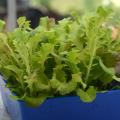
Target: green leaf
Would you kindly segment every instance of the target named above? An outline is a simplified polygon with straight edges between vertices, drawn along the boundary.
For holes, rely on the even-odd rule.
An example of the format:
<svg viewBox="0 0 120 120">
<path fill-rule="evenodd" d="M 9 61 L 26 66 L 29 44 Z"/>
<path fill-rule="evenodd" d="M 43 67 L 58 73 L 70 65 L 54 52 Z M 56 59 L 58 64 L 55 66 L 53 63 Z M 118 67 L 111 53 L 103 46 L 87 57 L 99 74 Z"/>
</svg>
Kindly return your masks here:
<svg viewBox="0 0 120 120">
<path fill-rule="evenodd" d="M 99 78 L 100 80 L 101 81 L 105 84 L 107 84 L 113 81 L 113 77 L 112 76 L 105 73 Z"/>
<path fill-rule="evenodd" d="M 115 68 L 108 68 L 103 64 L 102 60 L 99 59 L 99 62 L 102 69 L 115 80 L 119 82 L 120 82 L 120 78 L 119 78 L 115 75 L 116 73 L 115 72 Z"/>
<path fill-rule="evenodd" d="M 32 75 L 32 73 L 28 76 L 26 77 L 25 82 L 26 84 L 27 82 L 27 86 L 26 86 L 29 90 L 31 95 L 32 93 L 34 96 L 35 93 L 33 92 L 37 92 L 42 91 L 40 92 L 45 91 L 46 91 L 50 90 L 50 86 L 48 84 L 44 84 L 43 81 L 44 79 L 44 81 L 45 83 L 45 78 L 42 78 L 42 77 L 42 75 L 40 79 L 38 76 L 36 72 L 35 71 Z M 41 79 L 42 79 L 43 79 L 42 81 Z"/>
<path fill-rule="evenodd" d="M 4 68 L 9 70 L 13 72 L 18 76 L 20 76 L 22 71 L 16 66 L 14 65 L 7 65 L 9 66 L 5 66 Z"/>
<path fill-rule="evenodd" d="M 78 82 L 83 83 L 81 84 L 85 87 L 86 86 L 82 81 L 80 77 L 81 76 L 77 76 L 80 74 L 74 74 L 73 73 L 72 78 L 69 82 L 59 82 L 61 81 L 57 80 L 55 74 L 53 77 L 50 82 L 51 82 L 51 84 L 52 88 L 59 92 L 60 92 L 61 95 L 69 94 L 70 93 L 76 89 L 77 85 L 77 83 L 80 83 Z"/>
<path fill-rule="evenodd" d="M 19 26 L 20 27 L 21 27 L 25 24 L 26 18 L 24 17 L 20 17 L 17 21 L 17 22 Z"/>
<path fill-rule="evenodd" d="M 0 31 L 2 31 L 5 25 L 5 22 L 1 20 L 0 21 Z"/>
<path fill-rule="evenodd" d="M 26 17 L 20 17 L 17 21 L 18 25 L 20 29 L 25 28 L 27 30 L 31 30 L 30 25 L 30 21 L 28 21 L 27 22 Z"/>
<path fill-rule="evenodd" d="M 87 85 L 84 83 L 81 77 L 81 73 L 75 73 L 77 74 L 72 74 L 72 79 L 77 82 L 81 84 L 84 89 L 85 89 Z"/>
<path fill-rule="evenodd" d="M 65 95 L 70 93 L 75 90 L 77 86 L 77 82 L 76 82 L 73 80 L 71 80 L 71 81 L 65 84 L 61 84 L 63 85 L 59 86 L 58 91 L 59 91 L 61 95 Z"/>
<path fill-rule="evenodd" d="M 40 25 L 45 28 L 49 27 L 48 26 L 49 17 L 48 19 L 48 17 L 44 17 L 40 19 Z"/>
<path fill-rule="evenodd" d="M 101 59 L 99 59 L 99 63 L 101 67 L 107 74 L 112 76 L 115 75 L 115 69 L 113 68 L 107 68 L 103 63 Z"/>
<path fill-rule="evenodd" d="M 33 107 L 33 108 L 38 106 L 42 104 L 46 99 L 47 96 L 43 95 L 36 97 L 25 97 L 24 99 L 28 106 Z"/>
<path fill-rule="evenodd" d="M 67 57 L 67 59 L 71 62 L 75 63 L 79 62 L 79 51 L 75 50 L 71 50 L 73 51 L 68 52 Z"/>
<path fill-rule="evenodd" d="M 16 101 L 21 100 L 22 100 L 26 97 L 26 93 L 22 95 L 24 96 L 20 97 L 13 94 L 15 93 L 11 93 L 10 96 L 10 98 Z"/>
<path fill-rule="evenodd" d="M 66 75 L 64 69 L 63 71 L 63 66 L 62 65 L 58 65 L 54 70 L 55 71 L 56 77 L 59 81 L 64 82 L 66 82 Z M 60 75 L 60 73 L 61 73 L 61 74 Z"/>
<path fill-rule="evenodd" d="M 108 67 L 110 68 L 111 67 L 115 67 L 116 63 L 116 58 L 117 56 L 111 53 L 105 53 L 107 54 L 103 54 L 102 58 L 103 57 L 104 64 Z"/>
<path fill-rule="evenodd" d="M 59 92 L 63 95 L 70 93 L 76 89 L 78 82 L 79 84 L 80 82 L 84 89 L 86 86 L 86 85 L 82 80 L 80 74 L 81 73 L 76 73 L 78 74 L 72 74 L 72 78 L 71 81 L 68 82 L 63 84 L 64 85 L 60 85 L 62 86 L 58 88 Z"/>
<path fill-rule="evenodd" d="M 24 42 L 20 42 L 14 41 L 14 45 L 16 48 L 16 52 L 18 52 L 18 54 L 26 68 L 26 71 L 29 75 L 30 73 L 30 67 L 29 54 L 27 47 Z"/>
<path fill-rule="evenodd" d="M 44 63 L 47 58 L 49 54 L 53 53 L 54 47 L 55 46 L 49 43 L 43 43 L 41 46 L 40 51 L 38 52 L 40 56 L 39 60 L 40 58 L 40 63 Z"/>
<path fill-rule="evenodd" d="M 78 83 L 82 83 L 80 84 L 84 87 L 82 88 L 86 88 L 86 84 L 83 82 L 79 73 L 75 74 L 72 74 L 72 78 L 71 81 L 67 82 L 69 83 L 64 83 L 63 85 L 59 86 L 58 91 L 63 95 L 68 94 L 75 90 L 77 86 Z"/>
<path fill-rule="evenodd" d="M 56 78 L 56 77 L 55 73 L 50 81 L 50 83 L 53 89 L 58 89 L 58 88 L 61 84 Z"/>
<path fill-rule="evenodd" d="M 91 102 L 95 100 L 96 96 L 96 91 L 94 87 L 92 86 L 91 86 L 86 90 L 88 91 L 81 90 L 83 89 L 78 89 L 77 91 L 77 95 L 81 97 L 79 98 L 84 102 Z"/>
<path fill-rule="evenodd" d="M 110 15 L 113 11 L 111 8 L 99 7 L 98 6 L 97 13 L 101 16 L 99 17 L 103 16 L 104 17 L 108 17 L 108 15 Z"/>
<path fill-rule="evenodd" d="M 17 96 L 15 96 L 11 94 L 10 97 L 13 101 L 14 99 L 16 101 L 21 99 Z"/>
<path fill-rule="evenodd" d="M 116 77 L 118 76 L 113 76 L 112 78 L 117 81 L 120 82 L 120 78 Z"/>
</svg>

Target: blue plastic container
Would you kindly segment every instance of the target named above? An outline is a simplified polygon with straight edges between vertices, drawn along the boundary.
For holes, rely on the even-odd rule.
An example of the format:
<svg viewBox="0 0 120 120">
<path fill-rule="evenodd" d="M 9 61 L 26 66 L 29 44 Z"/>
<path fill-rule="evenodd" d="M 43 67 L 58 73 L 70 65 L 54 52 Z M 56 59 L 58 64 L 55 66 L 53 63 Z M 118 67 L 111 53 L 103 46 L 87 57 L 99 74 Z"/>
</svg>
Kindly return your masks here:
<svg viewBox="0 0 120 120">
<path fill-rule="evenodd" d="M 25 105 L 24 102 L 22 102 L 14 101 L 9 98 L 10 92 L 4 85 L 4 81 L 1 86 L 2 86 L 1 89 L 2 91 L 3 101 L 12 119 L 13 120 L 120 120 L 120 92 L 119 90 L 107 92 L 106 93 L 98 94 L 96 99 L 94 102 L 90 103 L 83 103 L 77 96 L 67 97 L 55 98 L 46 100 L 42 105 L 36 108 L 31 108 Z"/>
</svg>

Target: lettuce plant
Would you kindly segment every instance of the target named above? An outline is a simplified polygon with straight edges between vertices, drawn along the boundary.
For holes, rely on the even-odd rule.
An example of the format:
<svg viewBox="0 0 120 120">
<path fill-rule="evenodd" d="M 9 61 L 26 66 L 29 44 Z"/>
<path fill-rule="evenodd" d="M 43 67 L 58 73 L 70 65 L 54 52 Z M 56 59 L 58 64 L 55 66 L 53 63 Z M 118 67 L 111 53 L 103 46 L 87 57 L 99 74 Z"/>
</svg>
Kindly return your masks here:
<svg viewBox="0 0 120 120">
<path fill-rule="evenodd" d="M 0 32 L 0 70 L 2 75 L 6 81 L 6 87 L 8 87 L 14 95 L 11 95 L 12 99 L 21 100 L 25 102 L 30 106 L 35 107 L 41 104 L 48 98 L 56 97 L 61 96 L 68 96 L 75 95 L 80 96 L 80 99 L 85 102 L 92 102 L 96 97 L 96 93 L 110 90 L 113 88 L 112 83 L 116 82 L 119 83 L 120 79 L 116 74 L 115 70 L 116 60 L 118 54 L 120 50 L 120 39 L 118 35 L 114 41 L 111 36 L 112 32 L 110 28 L 105 26 L 105 24 L 110 24 L 111 19 L 113 14 L 111 9 L 99 7 L 96 13 L 88 15 L 80 16 L 73 12 L 73 17 L 67 18 L 60 21 L 56 24 L 54 20 L 47 17 L 41 19 L 40 24 L 36 29 L 30 29 L 30 22 L 23 17 L 19 18 L 17 22 L 18 22 L 19 27 L 12 32 L 7 33 Z M 1 29 L 3 28 L 2 20 L 0 23 Z M 119 23 L 118 28 L 119 30 Z"/>
</svg>

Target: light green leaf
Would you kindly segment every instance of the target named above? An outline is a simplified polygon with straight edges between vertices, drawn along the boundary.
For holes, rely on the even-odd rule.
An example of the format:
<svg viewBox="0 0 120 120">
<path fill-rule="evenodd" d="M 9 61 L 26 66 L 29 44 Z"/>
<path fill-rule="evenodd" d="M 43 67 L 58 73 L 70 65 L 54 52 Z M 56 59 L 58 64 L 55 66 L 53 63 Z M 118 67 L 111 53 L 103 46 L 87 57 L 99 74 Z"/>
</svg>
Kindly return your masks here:
<svg viewBox="0 0 120 120">
<path fill-rule="evenodd" d="M 44 63 L 47 58 L 49 54 L 53 53 L 54 47 L 54 45 L 49 43 L 43 43 L 41 47 L 39 53 L 40 57 L 39 60 L 40 58 L 40 63 Z"/>
<path fill-rule="evenodd" d="M 30 27 L 30 21 L 28 21 L 27 22 L 26 17 L 20 17 L 17 21 L 18 24 L 20 29 L 31 30 L 32 30 Z"/>
<path fill-rule="evenodd" d="M 70 62 L 76 63 L 79 62 L 79 51 L 77 50 L 73 50 L 69 52 L 68 51 L 67 58 Z"/>
<path fill-rule="evenodd" d="M 33 107 L 33 108 L 38 106 L 42 104 L 46 99 L 47 96 L 43 95 L 36 97 L 25 97 L 24 99 L 26 102 L 28 106 Z"/>
<path fill-rule="evenodd" d="M 62 65 L 58 65 L 54 70 L 55 74 L 56 74 L 56 78 L 60 81 L 62 82 L 66 82 L 66 75 L 64 70 L 63 72 L 63 66 Z M 61 73 L 61 74 L 60 75 L 60 73 Z"/>
<path fill-rule="evenodd" d="M 99 7 L 97 10 L 97 12 L 100 16 L 101 18 L 101 16 L 106 17 L 108 17 L 110 15 L 112 15 L 110 14 L 114 11 L 110 8 Z"/>
<path fill-rule="evenodd" d="M 14 65 L 8 65 L 4 67 L 4 68 L 9 70 L 13 72 L 18 76 L 20 76 L 22 72 L 22 70 L 16 66 Z"/>
<path fill-rule="evenodd" d="M 0 31 L 2 31 L 5 25 L 5 22 L 1 20 L 0 21 Z"/>
<path fill-rule="evenodd" d="M 40 19 L 40 25 L 46 29 L 47 27 L 48 29 L 48 24 L 49 18 L 48 17 L 44 17 Z"/>
<path fill-rule="evenodd" d="M 79 98 L 84 102 L 91 102 L 95 100 L 96 96 L 96 91 L 94 87 L 92 86 L 91 86 L 86 90 L 88 91 L 81 90 L 83 89 L 78 89 L 77 91 L 77 95 L 81 97 Z"/>
<path fill-rule="evenodd" d="M 120 82 L 120 78 L 118 78 L 118 77 L 114 75 L 112 78 L 117 81 Z"/>
<path fill-rule="evenodd" d="M 99 59 L 99 62 L 102 69 L 115 80 L 119 82 L 120 82 L 120 78 L 119 78 L 115 75 L 116 73 L 115 72 L 115 68 L 108 68 L 103 64 L 102 60 Z"/>
<path fill-rule="evenodd" d="M 61 95 L 65 95 L 70 93 L 75 90 L 77 86 L 77 82 L 73 80 L 71 80 L 71 81 L 67 83 L 61 84 L 62 85 L 58 87 L 58 91 L 59 91 Z"/>
<path fill-rule="evenodd" d="M 56 91 L 59 91 L 61 95 L 69 94 L 70 93 L 76 89 L 78 83 L 81 83 L 84 89 L 86 86 L 86 85 L 82 80 L 79 73 L 75 74 L 72 74 L 72 79 L 68 82 L 59 82 L 61 81 L 57 80 L 55 74 L 54 76 L 50 82 L 51 82 L 51 85 L 53 89 L 56 89 Z"/>
<path fill-rule="evenodd" d="M 26 20 L 26 18 L 24 17 L 20 17 L 17 21 L 17 22 L 19 26 L 20 27 L 21 27 L 25 24 Z"/>
<path fill-rule="evenodd" d="M 55 73 L 50 81 L 50 83 L 53 89 L 59 89 L 57 88 L 61 85 L 60 80 L 59 82 L 56 78 L 56 76 Z"/>
<path fill-rule="evenodd" d="M 113 76 L 114 74 L 115 76 L 115 69 L 113 68 L 107 68 L 103 63 L 101 59 L 99 59 L 99 63 L 102 69 L 108 74 Z"/>
<path fill-rule="evenodd" d="M 87 85 L 84 83 L 81 77 L 81 74 L 79 73 L 75 73 L 77 74 L 72 74 L 72 79 L 77 82 L 81 84 L 84 89 L 85 89 Z"/>
<path fill-rule="evenodd" d="M 10 97 L 13 101 L 14 99 L 16 101 L 21 99 L 17 96 L 15 96 L 11 94 Z"/>
</svg>

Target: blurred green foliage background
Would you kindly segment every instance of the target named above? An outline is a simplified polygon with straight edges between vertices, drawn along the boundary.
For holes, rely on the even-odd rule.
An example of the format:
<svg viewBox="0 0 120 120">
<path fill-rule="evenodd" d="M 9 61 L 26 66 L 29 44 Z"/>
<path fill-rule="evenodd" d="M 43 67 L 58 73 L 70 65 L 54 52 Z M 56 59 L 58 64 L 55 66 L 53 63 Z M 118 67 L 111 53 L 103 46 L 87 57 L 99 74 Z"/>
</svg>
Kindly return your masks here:
<svg viewBox="0 0 120 120">
<path fill-rule="evenodd" d="M 112 6 L 114 8 L 118 9 L 120 5 L 120 0 L 32 0 L 31 4 L 36 6 L 41 5 L 43 5 L 49 8 L 53 8 L 52 9 L 57 11 L 63 14 L 66 13 L 68 13 L 72 11 L 72 10 L 76 10 L 82 12 L 82 13 L 87 12 L 89 12 L 95 10 L 97 7 L 102 5 L 107 6 Z"/>
</svg>

